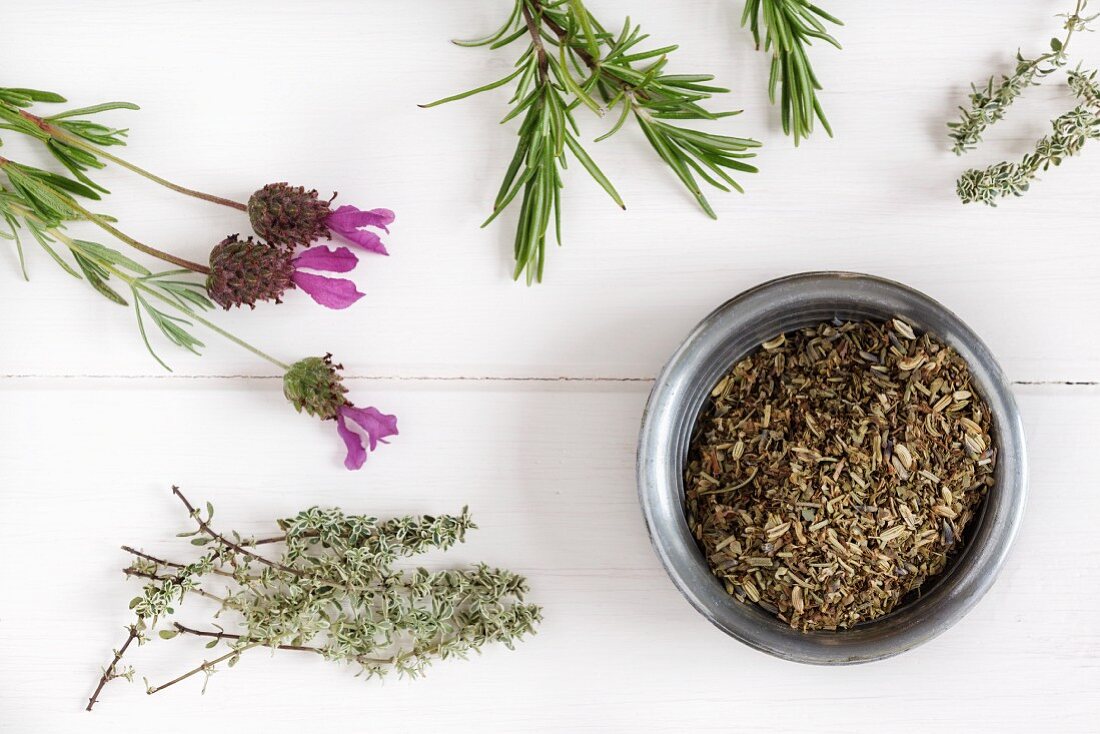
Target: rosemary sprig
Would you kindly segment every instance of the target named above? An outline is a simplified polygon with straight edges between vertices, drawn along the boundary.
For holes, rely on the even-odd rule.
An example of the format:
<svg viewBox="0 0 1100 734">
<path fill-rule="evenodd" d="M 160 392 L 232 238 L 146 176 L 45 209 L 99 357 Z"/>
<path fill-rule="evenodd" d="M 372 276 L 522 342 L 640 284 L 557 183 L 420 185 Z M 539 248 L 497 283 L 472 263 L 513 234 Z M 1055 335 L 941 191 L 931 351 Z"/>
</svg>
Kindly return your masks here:
<svg viewBox="0 0 1100 734">
<path fill-rule="evenodd" d="M 597 141 L 605 140 L 621 130 L 628 118 L 633 118 L 655 151 L 672 170 L 708 215 L 713 218 L 717 216 L 696 180 L 696 175 L 712 186 L 724 191 L 743 189 L 728 171 L 756 172 L 757 168 L 743 161 L 756 155 L 751 150 L 761 145 L 755 140 L 713 134 L 672 124 L 669 120 L 714 120 L 735 115 L 741 111 L 710 112 L 698 103 L 716 94 L 727 93 L 728 89 L 708 84 L 714 76 L 702 74 L 667 74 L 668 54 L 678 49 L 675 45 L 646 50 L 636 48 L 649 37 L 627 19 L 618 36 L 609 35 L 596 20 L 586 15 L 587 24 L 572 16 L 547 10 L 546 22 L 564 48 L 569 48 L 578 67 L 582 64 L 591 75 L 585 86 L 593 83 L 607 110 L 620 109 L 616 124 Z M 602 57 L 593 57 L 588 48 L 604 46 Z M 595 35 L 587 36 L 589 27 L 595 28 Z M 562 63 L 563 73 L 569 74 L 568 66 Z"/>
<path fill-rule="evenodd" d="M 262 543 L 235 533 L 217 532 L 211 525 L 215 510 L 209 503 L 199 510 L 175 486 L 173 490 L 197 528 L 179 533 L 203 553 L 189 564 L 167 560 L 124 546 L 133 559 L 125 574 L 150 581 L 129 604 L 135 618 L 127 627 L 127 637 L 104 670 L 86 707 L 92 710 L 109 681 L 135 678 L 134 668 L 120 668 L 121 659 L 134 642 L 192 636 L 206 641 L 206 648 L 228 647 L 222 655 L 203 661 L 164 683 L 145 686 L 149 695 L 199 675 L 207 681 L 222 666 L 233 667 L 247 651 L 259 648 L 307 653 L 354 666 L 367 678 L 396 675 L 418 678 L 435 660 L 462 659 L 492 643 L 510 647 L 534 631 L 541 618 L 541 608 L 524 602 L 527 581 L 516 573 L 483 565 L 436 572 L 395 567 L 399 561 L 433 550 L 446 550 L 465 539 L 466 532 L 476 528 L 465 507 L 460 515 L 404 517 L 385 520 L 314 507 L 277 523 L 283 534 L 262 540 L 263 546 L 282 545 L 278 562 L 253 550 Z M 176 605 L 187 593 L 201 596 L 217 605 L 206 629 L 171 619 Z M 239 630 L 231 633 L 218 624 L 225 617 L 237 618 Z M 213 579 L 229 586 L 217 595 L 202 586 Z"/>
<path fill-rule="evenodd" d="M 827 32 L 826 22 L 843 26 L 842 21 L 806 0 L 746 0 L 742 20 L 742 26 L 748 25 L 753 35 L 756 47 L 772 54 L 769 82 L 769 96 L 773 104 L 779 101 L 784 134 L 793 135 L 795 146 L 813 132 L 815 119 L 820 121 L 827 134 L 832 137 L 833 133 L 816 93 L 823 88 L 812 67 L 807 50 L 814 40 L 820 40 L 840 49 L 840 43 Z"/>
<path fill-rule="evenodd" d="M 757 169 L 744 161 L 760 143 L 750 139 L 718 135 L 672 124 L 681 120 L 714 120 L 738 113 L 708 111 L 700 103 L 727 89 L 709 85 L 711 74 L 667 74 L 668 55 L 678 47 L 640 48 L 648 36 L 627 18 L 619 34 L 609 33 L 579 0 L 515 0 L 509 17 L 495 33 L 475 41 L 457 41 L 458 45 L 503 48 L 525 39 L 526 45 L 512 73 L 494 82 L 422 106 L 431 107 L 515 83 L 512 107 L 503 122 L 523 115 L 516 152 L 508 168 L 486 225 L 498 216 L 522 193 L 515 241 L 516 279 L 525 274 L 529 284 L 543 279 L 547 232 L 552 218 L 558 243 L 561 239 L 560 191 L 563 185 L 561 174 L 571 154 L 620 207 L 626 209 L 616 190 L 581 144 L 573 111 L 583 106 L 599 116 L 612 113 L 617 121 L 597 142 L 611 137 L 633 118 L 651 145 L 708 215 L 716 216 L 699 183 L 699 179 L 721 190 L 742 189 L 730 172 L 753 172 Z"/>
</svg>

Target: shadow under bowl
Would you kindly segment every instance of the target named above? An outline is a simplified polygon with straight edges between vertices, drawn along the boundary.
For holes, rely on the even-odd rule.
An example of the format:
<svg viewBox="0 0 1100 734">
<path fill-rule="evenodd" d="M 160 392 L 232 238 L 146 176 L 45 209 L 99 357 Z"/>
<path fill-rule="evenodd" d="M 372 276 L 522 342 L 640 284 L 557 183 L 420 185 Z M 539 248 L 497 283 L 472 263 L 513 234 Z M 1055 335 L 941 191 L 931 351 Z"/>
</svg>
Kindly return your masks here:
<svg viewBox="0 0 1100 734">
<path fill-rule="evenodd" d="M 839 272 L 810 272 L 773 280 L 734 297 L 703 320 L 673 355 L 654 384 L 644 415 L 637 456 L 638 493 L 652 543 L 674 585 L 703 616 L 729 635 L 765 653 L 796 662 L 831 665 L 867 662 L 894 656 L 930 640 L 962 618 L 993 584 L 1017 533 L 1026 498 L 1027 466 L 1022 423 L 1007 381 L 989 349 L 965 323 L 935 300 L 902 284 L 868 275 Z M 998 450 L 995 482 L 966 530 L 963 547 L 940 575 L 930 580 L 887 615 L 846 630 L 803 632 L 790 627 L 762 609 L 733 599 L 714 575 L 687 524 L 683 476 L 692 431 L 714 385 L 737 362 L 780 333 L 837 319 L 882 321 L 899 316 L 954 348 L 969 364 L 973 385 L 991 410 L 993 440 Z"/>
</svg>

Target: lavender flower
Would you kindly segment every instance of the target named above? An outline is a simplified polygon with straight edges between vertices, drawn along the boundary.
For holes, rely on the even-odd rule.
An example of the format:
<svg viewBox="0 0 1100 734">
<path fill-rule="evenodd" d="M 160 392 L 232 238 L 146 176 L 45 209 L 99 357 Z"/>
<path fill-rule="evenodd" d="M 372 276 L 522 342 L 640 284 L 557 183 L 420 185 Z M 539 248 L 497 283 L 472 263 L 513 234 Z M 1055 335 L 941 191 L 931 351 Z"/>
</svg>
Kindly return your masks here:
<svg viewBox="0 0 1100 734">
<path fill-rule="evenodd" d="M 359 470 L 366 462 L 368 451 L 373 452 L 379 443 L 388 443 L 385 439 L 398 433 L 396 416 L 383 414 L 374 407 L 360 408 L 347 404 L 339 409 L 336 419 L 338 433 L 345 443 L 347 453 L 344 464 L 348 470 Z M 350 424 L 362 430 L 362 435 L 351 428 Z"/>
<path fill-rule="evenodd" d="M 323 420 L 332 420 L 336 422 L 338 434 L 344 442 L 347 450 L 345 468 L 358 471 L 365 463 L 369 452 L 373 452 L 379 443 L 388 443 L 385 439 L 398 434 L 396 417 L 382 413 L 374 407 L 359 408 L 346 399 L 347 388 L 343 385 L 339 371 L 343 366 L 332 362 L 331 354 L 321 357 L 308 357 L 297 362 L 288 369 L 284 377 L 284 395 L 299 412 L 304 411 Z"/>
<path fill-rule="evenodd" d="M 354 206 L 344 205 L 333 211 L 331 207 L 332 200 L 326 201 L 319 199 L 317 190 L 307 190 L 303 187 L 293 187 L 285 183 L 267 184 L 251 196 L 247 208 L 255 232 L 274 245 L 290 249 L 307 245 L 320 238 L 331 239 L 332 232 L 366 250 L 384 255 L 388 254 L 378 234 L 365 228 L 372 227 L 388 233 L 388 225 L 394 221 L 395 214 L 387 209 L 362 210 Z"/>
<path fill-rule="evenodd" d="M 363 296 L 352 281 L 309 272 L 347 273 L 356 267 L 359 259 L 346 247 L 334 249 L 324 246 L 310 248 L 295 256 L 284 249 L 249 238 L 243 242 L 233 235 L 224 240 L 212 250 L 210 258 L 210 274 L 207 280 L 207 291 L 212 299 L 227 310 L 235 306 L 248 305 L 253 308 L 258 301 L 273 301 L 279 304 L 287 289 L 301 288 L 318 303 L 332 309 L 345 309 Z"/>
</svg>

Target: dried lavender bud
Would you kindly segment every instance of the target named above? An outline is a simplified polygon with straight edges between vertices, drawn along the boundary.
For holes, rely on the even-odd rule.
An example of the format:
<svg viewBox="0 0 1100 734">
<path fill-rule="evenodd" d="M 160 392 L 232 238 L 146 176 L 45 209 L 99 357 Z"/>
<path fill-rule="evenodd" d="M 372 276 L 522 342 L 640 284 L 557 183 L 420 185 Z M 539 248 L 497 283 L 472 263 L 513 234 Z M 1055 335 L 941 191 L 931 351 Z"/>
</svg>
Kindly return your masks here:
<svg viewBox="0 0 1100 734">
<path fill-rule="evenodd" d="M 256 302 L 265 301 L 281 302 L 281 298 L 285 291 L 295 287 L 293 282 L 294 268 L 290 255 L 284 249 L 253 240 L 250 236 L 246 241 L 240 241 L 237 235 L 231 235 L 220 243 L 210 252 L 210 274 L 207 279 L 207 291 L 212 299 L 227 310 L 235 306 L 248 305 L 254 308 Z"/>
<path fill-rule="evenodd" d="M 299 412 L 304 411 L 323 420 L 335 419 L 341 408 L 348 404 L 346 397 L 347 388 L 343 386 L 339 372 L 342 366 L 332 362 L 331 355 L 327 354 L 323 357 L 308 357 L 293 364 L 284 376 L 284 394 Z"/>
<path fill-rule="evenodd" d="M 293 187 L 286 183 L 267 184 L 252 195 L 248 203 L 248 212 L 253 228 L 258 235 L 272 244 L 292 249 L 297 246 L 305 246 L 318 239 L 331 237 L 326 221 L 330 213 L 330 201 L 319 200 L 317 190 L 307 190 L 303 187 Z"/>
</svg>

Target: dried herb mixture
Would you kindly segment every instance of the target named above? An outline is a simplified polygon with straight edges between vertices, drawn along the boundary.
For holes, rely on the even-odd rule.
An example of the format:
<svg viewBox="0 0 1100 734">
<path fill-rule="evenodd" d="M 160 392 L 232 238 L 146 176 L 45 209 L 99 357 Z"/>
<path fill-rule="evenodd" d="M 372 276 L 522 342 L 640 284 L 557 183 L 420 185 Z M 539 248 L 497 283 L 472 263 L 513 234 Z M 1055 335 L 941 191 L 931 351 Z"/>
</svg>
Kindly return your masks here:
<svg viewBox="0 0 1100 734">
<path fill-rule="evenodd" d="M 994 480 L 996 453 L 988 408 L 972 388 L 969 367 L 960 355 L 928 333 L 917 335 L 909 324 L 896 318 L 887 323 L 833 321 L 778 336 L 735 365 L 717 385 L 696 426 L 684 474 L 689 524 L 711 567 L 733 597 L 758 606 L 803 631 L 843 629 L 885 615 L 909 594 L 944 570 Z"/>
</svg>

